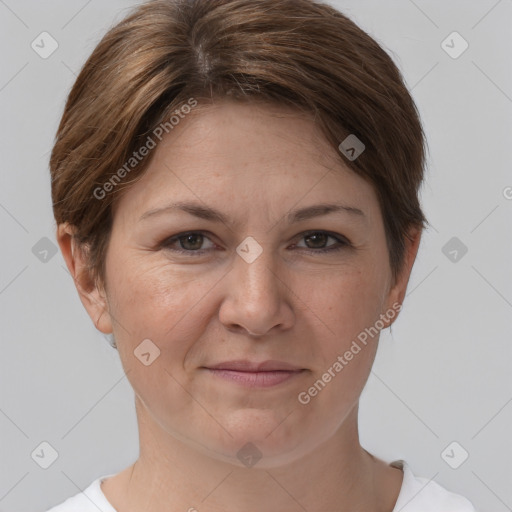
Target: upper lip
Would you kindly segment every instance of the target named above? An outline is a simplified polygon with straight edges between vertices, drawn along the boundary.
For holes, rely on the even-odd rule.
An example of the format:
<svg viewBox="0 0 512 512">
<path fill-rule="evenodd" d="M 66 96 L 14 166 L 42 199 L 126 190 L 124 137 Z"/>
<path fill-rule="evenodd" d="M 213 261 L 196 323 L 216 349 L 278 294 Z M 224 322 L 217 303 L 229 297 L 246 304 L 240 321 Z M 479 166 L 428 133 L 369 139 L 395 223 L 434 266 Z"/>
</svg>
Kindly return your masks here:
<svg viewBox="0 0 512 512">
<path fill-rule="evenodd" d="M 299 371 L 303 369 L 286 362 L 274 360 L 267 360 L 262 362 L 258 362 L 246 360 L 233 360 L 207 366 L 210 369 L 218 369 L 239 371 L 246 372 L 280 371 Z"/>
</svg>

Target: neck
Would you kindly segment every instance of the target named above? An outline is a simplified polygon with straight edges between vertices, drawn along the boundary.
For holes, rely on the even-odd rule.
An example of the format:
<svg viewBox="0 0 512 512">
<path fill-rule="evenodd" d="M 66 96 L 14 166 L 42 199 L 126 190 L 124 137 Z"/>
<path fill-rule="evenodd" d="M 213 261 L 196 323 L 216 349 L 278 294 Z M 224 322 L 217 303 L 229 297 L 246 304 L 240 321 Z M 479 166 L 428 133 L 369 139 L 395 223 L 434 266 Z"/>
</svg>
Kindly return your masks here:
<svg viewBox="0 0 512 512">
<path fill-rule="evenodd" d="M 333 435 L 306 455 L 287 464 L 269 468 L 258 468 L 258 462 L 252 468 L 240 467 L 224 461 L 165 432 L 151 417 L 139 402 L 137 408 L 141 449 L 139 459 L 132 466 L 103 484 L 102 489 L 107 498 L 119 512 L 146 510 L 153 512 L 167 512 L 170 508 L 174 510 L 219 512 L 244 511 L 292 512 L 305 510 L 309 512 L 366 510 L 374 512 L 392 512 L 402 481 L 397 471 L 372 456 L 360 446 L 357 423 L 357 404 Z"/>
</svg>

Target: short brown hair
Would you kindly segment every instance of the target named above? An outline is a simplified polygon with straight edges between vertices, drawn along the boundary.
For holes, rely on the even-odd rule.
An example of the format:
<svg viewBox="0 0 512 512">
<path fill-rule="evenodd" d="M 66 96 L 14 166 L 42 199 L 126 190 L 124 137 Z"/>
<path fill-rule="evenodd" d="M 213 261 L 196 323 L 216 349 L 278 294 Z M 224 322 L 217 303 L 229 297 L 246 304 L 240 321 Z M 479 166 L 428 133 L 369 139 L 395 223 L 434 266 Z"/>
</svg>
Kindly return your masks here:
<svg viewBox="0 0 512 512">
<path fill-rule="evenodd" d="M 158 125 L 194 98 L 204 105 L 216 98 L 229 96 L 241 100 L 262 100 L 290 106 L 311 114 L 327 139 L 350 169 L 370 182 L 375 189 L 383 216 L 392 274 L 395 279 L 404 265 L 405 240 L 411 227 L 424 227 L 426 221 L 417 196 L 423 179 L 426 142 L 416 107 L 394 62 L 375 40 L 333 7 L 313 0 L 153 0 L 141 5 L 105 35 L 83 67 L 68 97 L 50 160 L 54 216 L 58 224 L 68 222 L 76 228 L 76 239 L 81 247 L 87 249 L 89 270 L 96 282 L 104 283 L 105 273 L 104 263 L 112 225 L 112 206 L 120 191 L 141 177 L 151 158 L 151 152 L 130 171 L 130 177 L 118 187 L 104 187 L 148 139 Z M 351 133 L 364 143 L 365 151 L 355 160 L 346 159 L 337 147 Z M 101 200 L 97 199 L 98 186 L 110 191 Z"/>
</svg>

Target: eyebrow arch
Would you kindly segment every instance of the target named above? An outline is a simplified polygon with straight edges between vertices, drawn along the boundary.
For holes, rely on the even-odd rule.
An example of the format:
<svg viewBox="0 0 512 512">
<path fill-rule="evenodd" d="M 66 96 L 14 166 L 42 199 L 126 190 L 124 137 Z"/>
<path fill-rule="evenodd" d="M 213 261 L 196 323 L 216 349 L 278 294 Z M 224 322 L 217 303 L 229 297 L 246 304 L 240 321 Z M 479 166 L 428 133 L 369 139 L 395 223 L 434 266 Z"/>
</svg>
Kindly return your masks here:
<svg viewBox="0 0 512 512">
<path fill-rule="evenodd" d="M 201 219 L 229 224 L 229 219 L 222 213 L 212 208 L 193 202 L 177 202 L 166 206 L 145 212 L 139 219 L 139 222 L 152 216 L 175 211 L 183 211 Z M 289 224 L 291 224 L 332 213 L 343 212 L 365 218 L 364 212 L 357 208 L 340 204 L 332 203 L 322 203 L 291 211 L 286 217 Z"/>
</svg>

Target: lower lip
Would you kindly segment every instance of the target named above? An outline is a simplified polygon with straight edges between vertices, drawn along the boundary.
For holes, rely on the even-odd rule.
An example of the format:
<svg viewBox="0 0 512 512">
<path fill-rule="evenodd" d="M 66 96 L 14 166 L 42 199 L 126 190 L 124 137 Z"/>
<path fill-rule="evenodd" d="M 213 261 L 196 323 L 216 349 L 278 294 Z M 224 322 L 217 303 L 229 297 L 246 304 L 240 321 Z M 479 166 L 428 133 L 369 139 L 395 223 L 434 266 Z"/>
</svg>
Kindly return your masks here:
<svg viewBox="0 0 512 512">
<path fill-rule="evenodd" d="M 304 370 L 292 371 L 272 371 L 250 372 L 246 372 L 222 369 L 213 369 L 207 368 L 208 371 L 221 378 L 235 382 L 243 386 L 253 388 L 262 388 L 271 387 L 282 383 L 302 374 Z"/>
</svg>

